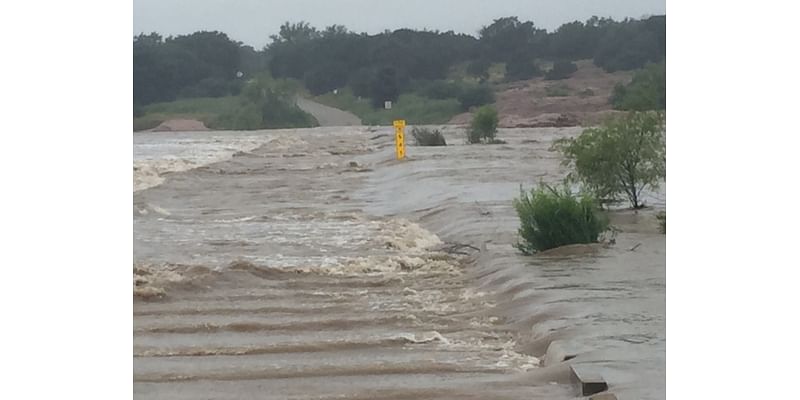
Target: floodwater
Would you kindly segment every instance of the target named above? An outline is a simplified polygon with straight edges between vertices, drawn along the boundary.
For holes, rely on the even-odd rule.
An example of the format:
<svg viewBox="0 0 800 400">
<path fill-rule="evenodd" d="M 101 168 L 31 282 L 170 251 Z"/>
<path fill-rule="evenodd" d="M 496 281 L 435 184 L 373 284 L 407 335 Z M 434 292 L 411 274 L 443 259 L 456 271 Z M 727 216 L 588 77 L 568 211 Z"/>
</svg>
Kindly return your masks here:
<svg viewBox="0 0 800 400">
<path fill-rule="evenodd" d="M 445 127 L 448 147 L 407 147 L 407 160 L 395 161 L 392 128 L 329 127 L 309 129 L 246 132 L 134 133 L 134 397 L 141 399 L 251 398 L 300 399 L 414 399 L 418 398 L 569 399 L 577 396 L 566 365 L 574 364 L 602 375 L 619 399 L 661 399 L 665 398 L 665 236 L 656 232 L 655 212 L 666 207 L 664 190 L 648 195 L 649 210 L 612 212 L 612 222 L 620 229 L 614 246 L 582 246 L 532 258 L 519 255 L 514 248 L 517 222 L 511 203 L 522 185 L 557 181 L 567 173 L 549 147 L 556 138 L 579 133 L 577 128 L 500 129 L 499 135 L 508 145 L 465 145 L 461 129 Z"/>
</svg>

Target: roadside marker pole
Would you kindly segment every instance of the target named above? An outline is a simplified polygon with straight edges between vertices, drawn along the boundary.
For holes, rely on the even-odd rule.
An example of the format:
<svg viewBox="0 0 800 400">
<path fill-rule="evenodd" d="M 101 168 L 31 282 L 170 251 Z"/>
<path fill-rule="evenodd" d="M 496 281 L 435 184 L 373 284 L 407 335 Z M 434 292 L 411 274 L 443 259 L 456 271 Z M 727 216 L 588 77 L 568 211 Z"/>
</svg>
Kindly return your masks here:
<svg viewBox="0 0 800 400">
<path fill-rule="evenodd" d="M 396 137 L 396 151 L 397 159 L 400 160 L 404 159 L 405 155 L 404 132 L 405 120 L 395 120 L 393 124 L 394 124 Z"/>
</svg>

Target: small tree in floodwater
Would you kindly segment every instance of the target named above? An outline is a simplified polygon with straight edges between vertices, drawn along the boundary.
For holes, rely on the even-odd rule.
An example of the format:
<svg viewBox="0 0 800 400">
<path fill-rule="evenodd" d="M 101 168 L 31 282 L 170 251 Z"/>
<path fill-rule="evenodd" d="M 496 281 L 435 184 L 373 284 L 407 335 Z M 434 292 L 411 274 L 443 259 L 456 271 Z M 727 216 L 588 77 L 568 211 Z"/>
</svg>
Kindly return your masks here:
<svg viewBox="0 0 800 400">
<path fill-rule="evenodd" d="M 641 195 L 645 188 L 656 189 L 660 181 L 666 177 L 666 155 L 664 114 L 660 112 L 633 112 L 624 116 L 608 120 L 601 127 L 585 129 L 579 137 L 561 139 L 556 142 L 554 148 L 562 152 L 565 158 L 563 164 L 574 168 L 567 180 L 581 183 L 600 200 L 604 202 L 618 201 L 625 195 L 634 209 L 643 207 Z"/>
</svg>

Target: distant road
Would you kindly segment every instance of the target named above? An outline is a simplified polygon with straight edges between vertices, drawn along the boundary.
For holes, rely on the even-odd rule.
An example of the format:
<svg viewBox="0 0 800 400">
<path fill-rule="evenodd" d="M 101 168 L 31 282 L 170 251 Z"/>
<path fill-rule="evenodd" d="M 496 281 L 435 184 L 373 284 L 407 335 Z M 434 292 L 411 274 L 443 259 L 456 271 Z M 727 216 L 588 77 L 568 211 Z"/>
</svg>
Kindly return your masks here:
<svg viewBox="0 0 800 400">
<path fill-rule="evenodd" d="M 362 125 L 360 119 L 353 114 L 342 110 L 331 107 L 303 98 L 297 97 L 297 105 L 303 110 L 309 113 L 315 117 L 321 126 L 358 126 Z"/>
</svg>

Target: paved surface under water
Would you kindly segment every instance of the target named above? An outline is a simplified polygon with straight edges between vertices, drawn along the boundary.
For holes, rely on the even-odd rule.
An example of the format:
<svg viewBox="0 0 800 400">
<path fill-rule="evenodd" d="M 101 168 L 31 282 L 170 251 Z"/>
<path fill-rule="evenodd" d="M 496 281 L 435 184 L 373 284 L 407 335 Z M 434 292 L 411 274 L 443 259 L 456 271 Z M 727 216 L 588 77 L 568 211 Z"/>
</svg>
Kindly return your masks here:
<svg viewBox="0 0 800 400">
<path fill-rule="evenodd" d="M 272 131 L 134 134 L 134 182 L 144 182 L 134 194 L 134 394 L 136 398 L 297 398 L 406 399 L 421 398 L 564 399 L 576 397 L 565 366 L 571 362 L 600 372 L 620 399 L 665 398 L 665 239 L 655 231 L 655 210 L 665 208 L 664 192 L 650 195 L 650 211 L 616 211 L 611 218 L 622 231 L 614 247 L 588 246 L 536 257 L 520 257 L 512 247 L 518 222 L 509 201 L 518 194 L 519 185 L 560 179 L 564 174 L 556 154 L 547 151 L 553 139 L 578 133 L 578 129 L 509 129 L 498 133 L 509 145 L 466 146 L 458 129 L 445 128 L 449 146 L 437 148 L 408 147 L 408 160 L 395 161 L 392 128 L 343 127 Z M 551 344 L 574 359 L 544 368 L 544 354 Z"/>
</svg>

